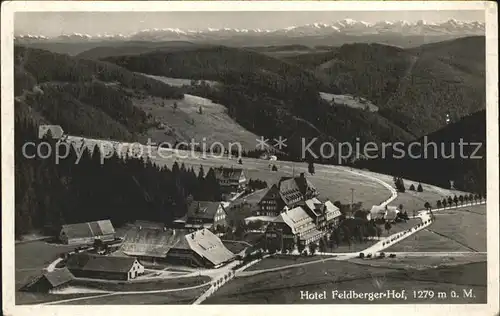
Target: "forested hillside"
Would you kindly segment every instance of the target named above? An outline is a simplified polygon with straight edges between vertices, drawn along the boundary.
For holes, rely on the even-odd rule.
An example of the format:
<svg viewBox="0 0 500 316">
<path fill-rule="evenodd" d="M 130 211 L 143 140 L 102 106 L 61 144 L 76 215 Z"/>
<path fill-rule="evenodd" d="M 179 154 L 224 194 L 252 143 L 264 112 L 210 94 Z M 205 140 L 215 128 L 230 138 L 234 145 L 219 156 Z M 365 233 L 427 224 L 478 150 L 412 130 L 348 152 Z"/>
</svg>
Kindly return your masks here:
<svg viewBox="0 0 500 316">
<path fill-rule="evenodd" d="M 15 83 L 16 109 L 23 108 L 20 113 L 36 113 L 43 118 L 43 122 L 61 125 L 64 130 L 77 135 L 102 138 L 112 138 L 120 140 L 134 140 L 136 135 L 142 133 L 152 122 L 143 111 L 133 106 L 130 100 L 130 96 L 140 93 L 145 93 L 162 98 L 179 99 L 183 97 L 179 90 L 153 79 L 133 73 L 116 65 L 100 61 L 85 60 L 41 50 L 15 46 Z"/>
<path fill-rule="evenodd" d="M 208 98 L 227 107 L 229 115 L 248 130 L 267 137 L 284 137 L 288 139 L 288 151 L 294 159 L 300 156 L 301 137 L 306 138 L 318 137 L 324 141 L 336 142 L 353 141 L 358 137 L 363 142 L 373 141 L 377 142 L 395 140 L 407 141 L 412 138 L 410 134 L 378 114 L 328 103 L 319 96 L 320 91 L 340 92 L 337 87 L 327 80 L 299 66 L 254 51 L 224 47 L 212 47 L 171 52 L 155 52 L 138 55 L 110 57 L 105 59 L 133 71 L 155 75 L 196 79 L 214 80 L 223 83 L 216 87 L 204 86 L 186 88 L 192 94 Z"/>
<path fill-rule="evenodd" d="M 456 119 L 485 108 L 485 52 L 484 37 L 477 36 L 457 39 L 444 42 L 425 45 L 411 49 L 405 49 L 378 44 L 347 44 L 328 52 L 305 54 L 285 58 L 289 61 L 315 72 L 322 79 L 324 75 L 344 93 L 349 93 L 367 98 L 381 109 L 380 114 L 418 138 L 444 126 L 446 113 Z"/>
<path fill-rule="evenodd" d="M 388 149 L 384 159 L 359 160 L 356 164 L 357 167 L 404 177 L 418 181 L 434 184 L 443 187 L 450 187 L 450 180 L 454 182 L 454 186 L 458 189 L 468 192 L 486 193 L 486 111 L 482 110 L 472 114 L 435 132 L 418 139 L 401 147 L 402 151 Z"/>
</svg>

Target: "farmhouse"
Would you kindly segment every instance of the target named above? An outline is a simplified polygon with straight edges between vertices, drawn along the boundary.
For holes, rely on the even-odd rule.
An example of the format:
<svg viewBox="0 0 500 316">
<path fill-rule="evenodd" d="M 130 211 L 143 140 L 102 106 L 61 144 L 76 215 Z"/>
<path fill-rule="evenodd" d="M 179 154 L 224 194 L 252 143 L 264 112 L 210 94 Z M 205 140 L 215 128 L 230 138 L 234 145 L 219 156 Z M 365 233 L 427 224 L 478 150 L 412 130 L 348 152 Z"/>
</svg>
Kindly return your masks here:
<svg viewBox="0 0 500 316">
<path fill-rule="evenodd" d="M 66 268 L 62 268 L 49 272 L 47 272 L 36 278 L 32 281 L 20 289 L 20 290 L 40 292 L 49 292 L 58 289 L 66 288 L 73 279 L 73 276 L 70 271 Z"/>
<path fill-rule="evenodd" d="M 222 202 L 202 201 L 193 201 L 189 206 L 187 214 L 186 223 L 186 227 L 196 227 L 212 229 L 219 229 L 223 228 L 227 226 L 227 215 L 224 207 Z"/>
<path fill-rule="evenodd" d="M 135 278 L 144 273 L 144 266 L 141 265 L 136 258 L 113 256 L 104 256 L 91 254 L 83 252 L 69 257 L 66 263 L 66 266 L 72 274 L 76 277 L 93 278 L 113 280 L 123 280 L 127 281 Z"/>
<path fill-rule="evenodd" d="M 282 177 L 278 183 L 271 186 L 266 193 L 258 203 L 260 210 L 257 215 L 276 216 L 280 214 L 284 207 L 292 208 L 298 205 L 302 202 L 306 200 L 317 196 L 318 194 L 316 189 L 307 179 L 303 172 L 297 177 Z"/>
<path fill-rule="evenodd" d="M 113 241 L 115 237 L 115 231 L 113 226 L 110 220 L 101 220 L 92 222 L 63 225 L 60 233 L 59 237 L 62 242 L 66 244 L 92 244 L 96 239 L 100 239 L 104 241 Z"/>
<path fill-rule="evenodd" d="M 214 169 L 216 178 L 220 185 L 223 192 L 224 193 L 242 192 L 246 188 L 247 180 L 243 169 L 230 167 L 232 168 L 222 167 Z"/>
<path fill-rule="evenodd" d="M 129 230 L 126 235 L 120 251 L 127 255 L 137 257 L 141 260 L 156 262 L 164 262 L 198 267 L 215 268 L 234 260 L 235 255 L 227 249 L 219 238 L 207 229 L 203 229 L 193 232 L 186 229 L 166 229 L 142 228 L 134 227 Z"/>
</svg>

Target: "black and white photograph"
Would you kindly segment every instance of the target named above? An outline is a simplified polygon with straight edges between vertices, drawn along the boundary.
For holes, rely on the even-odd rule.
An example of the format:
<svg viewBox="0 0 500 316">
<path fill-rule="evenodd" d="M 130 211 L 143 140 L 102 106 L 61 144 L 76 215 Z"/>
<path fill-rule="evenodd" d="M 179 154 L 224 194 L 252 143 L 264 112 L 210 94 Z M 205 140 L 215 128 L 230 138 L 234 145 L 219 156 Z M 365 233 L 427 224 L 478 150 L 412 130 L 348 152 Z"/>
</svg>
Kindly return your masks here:
<svg viewBox="0 0 500 316">
<path fill-rule="evenodd" d="M 225 315 L 224 305 L 334 305 L 334 309 L 356 305 L 402 305 L 415 314 L 418 307 L 446 305 L 466 315 L 498 315 L 498 225 L 498 93 L 497 8 L 495 2 L 392 3 L 354 2 L 184 2 L 172 3 L 122 2 L 121 7 L 109 2 L 89 1 L 20 2 L 2 3 L 2 154 L 2 247 L 5 315 L 18 315 L 18 307 L 37 313 L 65 306 L 139 305 L 145 313 L 153 305 L 222 305 L 216 314 Z"/>
</svg>

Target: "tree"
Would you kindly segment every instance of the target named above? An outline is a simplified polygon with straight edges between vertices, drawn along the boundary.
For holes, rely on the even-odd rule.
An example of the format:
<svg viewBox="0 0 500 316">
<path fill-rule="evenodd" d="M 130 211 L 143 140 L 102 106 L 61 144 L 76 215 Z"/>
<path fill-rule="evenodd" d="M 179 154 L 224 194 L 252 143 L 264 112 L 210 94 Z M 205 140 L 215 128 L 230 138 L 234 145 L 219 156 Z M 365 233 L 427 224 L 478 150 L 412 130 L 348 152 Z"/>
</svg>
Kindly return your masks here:
<svg viewBox="0 0 500 316">
<path fill-rule="evenodd" d="M 384 226 L 385 230 L 386 230 L 388 235 L 389 235 L 389 233 L 392 227 L 391 223 L 387 222 L 386 222 Z"/>
<path fill-rule="evenodd" d="M 415 191 L 415 187 L 414 184 L 411 184 L 409 188 L 409 190 L 414 191 Z"/>
<path fill-rule="evenodd" d="M 456 207 L 458 207 L 459 200 L 457 196 L 455 195 L 453 199 L 454 204 L 455 202 Z"/>
<path fill-rule="evenodd" d="M 424 208 L 428 210 L 431 209 L 431 204 L 429 202 L 425 202 L 424 207 Z"/>
<path fill-rule="evenodd" d="M 343 226 L 342 232 L 343 232 L 344 241 L 348 243 L 350 249 L 351 243 L 352 234 L 351 231 L 348 226 Z"/>
<path fill-rule="evenodd" d="M 278 167 L 277 169 L 276 165 L 273 164 L 272 167 L 272 171 L 278 171 Z"/>
<path fill-rule="evenodd" d="M 436 202 L 436 206 L 438 209 L 442 207 L 442 204 L 441 200 L 439 200 Z"/>
<path fill-rule="evenodd" d="M 302 242 L 298 241 L 297 246 L 298 252 L 301 253 L 302 253 L 305 248 L 304 244 Z"/>
<path fill-rule="evenodd" d="M 447 204 L 447 200 L 444 198 L 443 197 L 442 203 L 441 203 L 444 209 L 445 207 L 446 209 L 448 202 Z"/>
<path fill-rule="evenodd" d="M 465 194 L 463 198 L 466 205 L 469 201 L 469 195 L 467 194 Z"/>
<path fill-rule="evenodd" d="M 396 188 L 398 192 L 404 193 L 405 191 L 405 187 L 403 179 L 400 177 L 394 177 L 394 183 Z"/>
<path fill-rule="evenodd" d="M 314 255 L 317 249 L 317 247 L 316 243 L 313 242 L 309 244 L 309 251 L 311 255 Z"/>
<path fill-rule="evenodd" d="M 309 161 L 308 164 L 308 172 L 313 175 L 314 175 L 315 171 L 314 165 L 313 161 Z"/>
<path fill-rule="evenodd" d="M 322 236 L 322 238 L 320 238 L 319 243 L 319 251 L 322 252 L 326 252 L 327 248 L 326 236 Z"/>
<path fill-rule="evenodd" d="M 423 188 L 421 184 L 419 182 L 417 189 L 418 192 L 423 192 Z"/>
<path fill-rule="evenodd" d="M 469 201 L 472 203 L 474 199 L 474 195 L 472 194 L 473 193 L 469 194 Z"/>
<path fill-rule="evenodd" d="M 458 198 L 460 202 L 461 205 L 463 205 L 464 201 L 464 199 L 463 195 L 460 195 Z"/>
<path fill-rule="evenodd" d="M 449 196 L 447 200 L 448 204 L 448 206 L 449 204 L 451 208 L 452 205 L 454 200 L 450 197 L 452 196 Z"/>
</svg>

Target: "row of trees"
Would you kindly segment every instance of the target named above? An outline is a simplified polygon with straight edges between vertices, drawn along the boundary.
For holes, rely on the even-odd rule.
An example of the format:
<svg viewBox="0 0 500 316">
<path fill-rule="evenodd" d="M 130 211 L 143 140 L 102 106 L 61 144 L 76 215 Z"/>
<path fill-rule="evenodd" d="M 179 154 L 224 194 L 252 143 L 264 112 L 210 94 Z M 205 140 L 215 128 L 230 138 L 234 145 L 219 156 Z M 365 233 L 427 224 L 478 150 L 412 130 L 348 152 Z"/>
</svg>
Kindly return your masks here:
<svg viewBox="0 0 500 316">
<path fill-rule="evenodd" d="M 41 146 L 38 155 L 35 148 L 31 147 L 23 153 L 22 148 L 25 143 L 31 141 L 37 146 L 42 142 L 37 139 L 37 131 L 29 120 L 16 120 L 15 125 L 15 232 L 17 237 L 36 229 L 41 229 L 49 233 L 55 233 L 62 224 L 97 220 L 109 218 L 117 226 L 128 221 L 139 219 L 159 221 L 168 223 L 187 212 L 187 201 L 189 196 L 198 200 L 210 200 L 217 201 L 221 199 L 221 190 L 212 168 L 206 174 L 202 166 L 197 175 L 192 168 L 174 163 L 171 169 L 153 164 L 151 161 L 115 155 L 102 161 L 99 147 L 82 149 L 80 159 L 74 146 L 69 146 L 69 152 L 66 158 L 56 164 L 53 155 L 46 159 L 41 158 L 48 154 L 48 146 Z M 53 152 L 56 143 L 50 136 L 42 141 L 49 143 Z"/>
<path fill-rule="evenodd" d="M 437 208 L 441 208 L 452 207 L 453 203 L 457 208 L 459 203 L 461 205 L 469 203 L 475 203 L 482 202 L 484 198 L 486 197 L 480 194 L 466 194 L 462 195 L 452 197 L 444 198 L 443 200 L 439 200 L 435 203 Z M 425 208 L 430 208 L 430 204 L 429 203 L 429 207 L 425 206 L 427 207 Z"/>
</svg>

